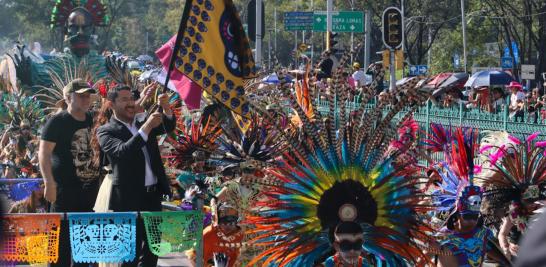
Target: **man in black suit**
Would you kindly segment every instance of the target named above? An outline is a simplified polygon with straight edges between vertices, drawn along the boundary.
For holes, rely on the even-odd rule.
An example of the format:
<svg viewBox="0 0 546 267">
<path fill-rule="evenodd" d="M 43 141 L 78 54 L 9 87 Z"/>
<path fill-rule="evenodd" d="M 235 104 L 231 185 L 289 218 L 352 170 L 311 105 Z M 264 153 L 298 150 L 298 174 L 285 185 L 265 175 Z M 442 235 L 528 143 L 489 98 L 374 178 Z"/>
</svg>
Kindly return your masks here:
<svg viewBox="0 0 546 267">
<path fill-rule="evenodd" d="M 146 119 L 146 113 L 136 114 L 135 100 L 130 88 L 126 86 L 117 86 L 109 91 L 107 95 L 108 104 L 113 111 L 113 115 L 109 123 L 102 126 L 97 130 L 97 134 L 101 150 L 105 155 L 112 168 L 113 184 L 109 206 L 110 210 L 117 212 L 124 211 L 160 211 L 162 196 L 171 194 L 170 189 L 161 158 L 156 136 L 172 131 L 175 127 L 175 118 L 170 108 L 167 94 L 159 95 L 159 103 L 164 113 L 154 112 Z M 145 241 L 143 223 L 139 222 L 137 229 L 137 256 L 134 262 L 123 265 L 132 266 L 150 266 L 156 266 L 158 257 L 152 254 Z"/>
</svg>

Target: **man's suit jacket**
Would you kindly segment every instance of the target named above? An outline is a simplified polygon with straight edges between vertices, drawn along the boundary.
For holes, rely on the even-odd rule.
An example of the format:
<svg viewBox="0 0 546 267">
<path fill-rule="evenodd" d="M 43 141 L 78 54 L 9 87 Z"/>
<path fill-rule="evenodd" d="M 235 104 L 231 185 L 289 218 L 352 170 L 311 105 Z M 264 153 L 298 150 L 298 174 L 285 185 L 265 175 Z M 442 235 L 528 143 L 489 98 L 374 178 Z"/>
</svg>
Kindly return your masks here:
<svg viewBox="0 0 546 267">
<path fill-rule="evenodd" d="M 149 155 L 151 168 L 157 180 L 157 185 L 158 195 L 165 194 L 171 195 L 169 184 L 161 158 L 157 140 L 157 136 L 165 133 L 165 131 L 170 132 L 175 129 L 176 119 L 174 116 L 169 120 L 165 115 L 163 118 L 163 124 L 153 129 L 148 136 L 146 143 L 140 134 L 134 135 L 131 132 L 123 123 L 112 117 L 110 122 L 98 128 L 97 134 L 102 154 L 103 152 L 112 168 L 113 186 L 110 201 L 110 209 L 114 211 L 140 211 L 149 209 L 147 203 L 142 203 L 143 196 L 145 188 L 145 158 L 142 149 L 145 145 Z M 140 128 L 143 123 L 136 121 L 136 127 Z M 160 205 L 160 203 L 148 203 L 154 205 Z"/>
</svg>

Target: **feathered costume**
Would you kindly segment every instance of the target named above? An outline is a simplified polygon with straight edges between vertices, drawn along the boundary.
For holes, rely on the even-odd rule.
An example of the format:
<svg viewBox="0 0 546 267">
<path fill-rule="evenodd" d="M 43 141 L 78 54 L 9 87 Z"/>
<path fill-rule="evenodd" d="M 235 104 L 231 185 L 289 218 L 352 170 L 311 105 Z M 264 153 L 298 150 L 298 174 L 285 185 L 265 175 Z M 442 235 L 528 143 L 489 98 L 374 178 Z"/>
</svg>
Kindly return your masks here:
<svg viewBox="0 0 546 267">
<path fill-rule="evenodd" d="M 448 251 L 436 252 L 441 255 L 453 255 L 459 266 L 481 266 L 485 258 L 486 253 L 493 250 L 500 253 L 497 247 L 491 240 L 493 236 L 492 232 L 484 226 L 480 211 L 483 193 L 482 189 L 474 184 L 475 174 L 481 172 L 481 167 L 474 164 L 475 156 L 478 150 L 478 131 L 471 128 L 453 128 L 446 129 L 440 125 L 433 124 L 431 133 L 424 143 L 428 151 L 440 152 L 444 153 L 445 160 L 435 164 L 434 168 L 441 178 L 440 188 L 432 193 L 433 204 L 437 209 L 437 217 L 441 217 L 443 228 L 439 230 L 438 235 L 441 239 L 442 247 Z M 456 230 L 455 222 L 461 218 L 473 218 L 477 220 L 475 228 L 469 232 L 462 233 Z"/>
<path fill-rule="evenodd" d="M 488 158 L 486 162 L 491 174 L 483 177 L 483 184 L 486 189 L 484 194 L 485 200 L 489 205 L 491 209 L 500 210 L 495 214 L 503 214 L 508 213 L 508 217 L 512 223 L 517 227 L 518 231 L 523 232 L 526 228 L 529 218 L 532 214 L 533 210 L 527 207 L 537 201 L 546 199 L 546 156 L 545 151 L 546 145 L 546 141 L 536 141 L 540 133 L 535 133 L 527 137 L 524 141 L 512 136 L 507 136 L 507 143 L 487 144 L 483 144 L 481 150 L 484 154 L 488 154 Z M 493 221 L 497 221 L 501 218 L 489 218 Z"/>
<path fill-rule="evenodd" d="M 404 92 L 405 97 L 383 116 L 383 106 L 379 105 L 369 112 L 365 112 L 365 104 L 371 98 L 377 84 L 384 74 L 382 67 L 376 67 L 377 78 L 370 88 L 365 89 L 365 97 L 355 113 L 348 121 L 344 103 L 347 99 L 347 84 L 340 79 L 340 70 L 335 74 L 333 92 L 329 95 L 330 109 L 324 120 L 319 113 L 315 113 L 315 121 L 325 123 L 311 123 L 305 112 L 286 88 L 282 89 L 301 119 L 306 137 L 303 141 L 293 137 L 285 137 L 290 153 L 285 153 L 279 166 L 266 170 L 281 181 L 281 185 L 273 185 L 266 193 L 267 199 L 256 204 L 260 210 L 258 216 L 248 218 L 247 223 L 257 226 L 249 233 L 258 235 L 252 242 L 254 246 L 268 247 L 248 265 L 260 262 L 265 266 L 312 266 L 317 260 L 330 255 L 333 229 L 342 221 L 353 221 L 363 225 L 364 233 L 363 249 L 377 257 L 377 262 L 383 261 L 393 267 L 406 263 L 413 264 L 426 261 L 426 257 L 416 245 L 414 240 L 424 240 L 423 227 L 417 219 L 418 201 L 426 197 L 417 190 L 418 177 L 399 166 L 395 168 L 392 163 L 398 154 L 384 158 L 385 153 L 396 132 L 392 120 L 396 114 L 408 105 L 418 106 L 427 99 L 429 93 L 420 91 L 421 84 L 417 85 L 417 77 L 397 88 L 396 93 Z M 340 112 L 336 119 L 334 94 L 340 102 Z M 314 96 L 309 99 L 314 103 Z"/>
</svg>

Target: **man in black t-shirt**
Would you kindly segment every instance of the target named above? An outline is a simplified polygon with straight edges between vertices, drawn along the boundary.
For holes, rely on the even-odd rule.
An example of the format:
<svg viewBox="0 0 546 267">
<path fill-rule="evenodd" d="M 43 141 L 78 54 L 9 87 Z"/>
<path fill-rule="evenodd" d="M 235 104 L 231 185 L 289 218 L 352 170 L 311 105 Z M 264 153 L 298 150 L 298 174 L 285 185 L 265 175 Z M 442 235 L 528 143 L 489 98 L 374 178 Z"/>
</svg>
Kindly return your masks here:
<svg viewBox="0 0 546 267">
<path fill-rule="evenodd" d="M 91 212 L 97 196 L 99 187 L 99 168 L 93 166 L 92 162 L 93 156 L 93 151 L 90 144 L 92 135 L 93 117 L 89 111 L 91 103 L 91 94 L 96 92 L 86 82 L 80 79 L 75 79 L 66 85 L 63 90 L 64 99 L 67 105 L 67 110 L 56 114 L 48 120 L 42 131 L 39 150 L 39 163 L 45 186 L 45 199 L 51 203 L 50 212 Z M 68 224 L 63 221 L 61 228 L 59 250 L 59 259 L 57 263 L 50 266 L 70 266 L 70 249 Z"/>
</svg>

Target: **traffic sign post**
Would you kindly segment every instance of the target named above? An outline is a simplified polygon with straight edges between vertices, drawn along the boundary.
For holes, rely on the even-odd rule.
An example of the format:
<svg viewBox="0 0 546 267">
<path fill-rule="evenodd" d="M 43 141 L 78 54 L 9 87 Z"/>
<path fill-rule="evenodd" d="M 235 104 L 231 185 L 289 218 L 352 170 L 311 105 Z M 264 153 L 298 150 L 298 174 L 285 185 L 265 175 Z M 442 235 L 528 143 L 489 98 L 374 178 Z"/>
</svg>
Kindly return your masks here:
<svg viewBox="0 0 546 267">
<path fill-rule="evenodd" d="M 535 65 L 521 65 L 521 78 L 527 80 L 535 80 Z"/>
<path fill-rule="evenodd" d="M 413 65 L 409 67 L 409 74 L 410 76 L 427 75 L 428 71 L 428 66 L 426 65 Z"/>
<path fill-rule="evenodd" d="M 504 69 L 512 69 L 513 67 L 513 59 L 510 57 L 502 57 L 501 60 L 501 67 Z"/>
<path fill-rule="evenodd" d="M 360 33 L 364 32 L 364 12 L 360 11 L 339 11 L 335 12 L 332 12 L 332 32 L 351 32 Z M 327 11 L 314 11 L 312 30 L 316 32 L 327 32 Z"/>
<path fill-rule="evenodd" d="M 314 12 L 285 12 L 283 18 L 285 30 L 290 31 L 313 30 L 313 26 Z"/>
</svg>

